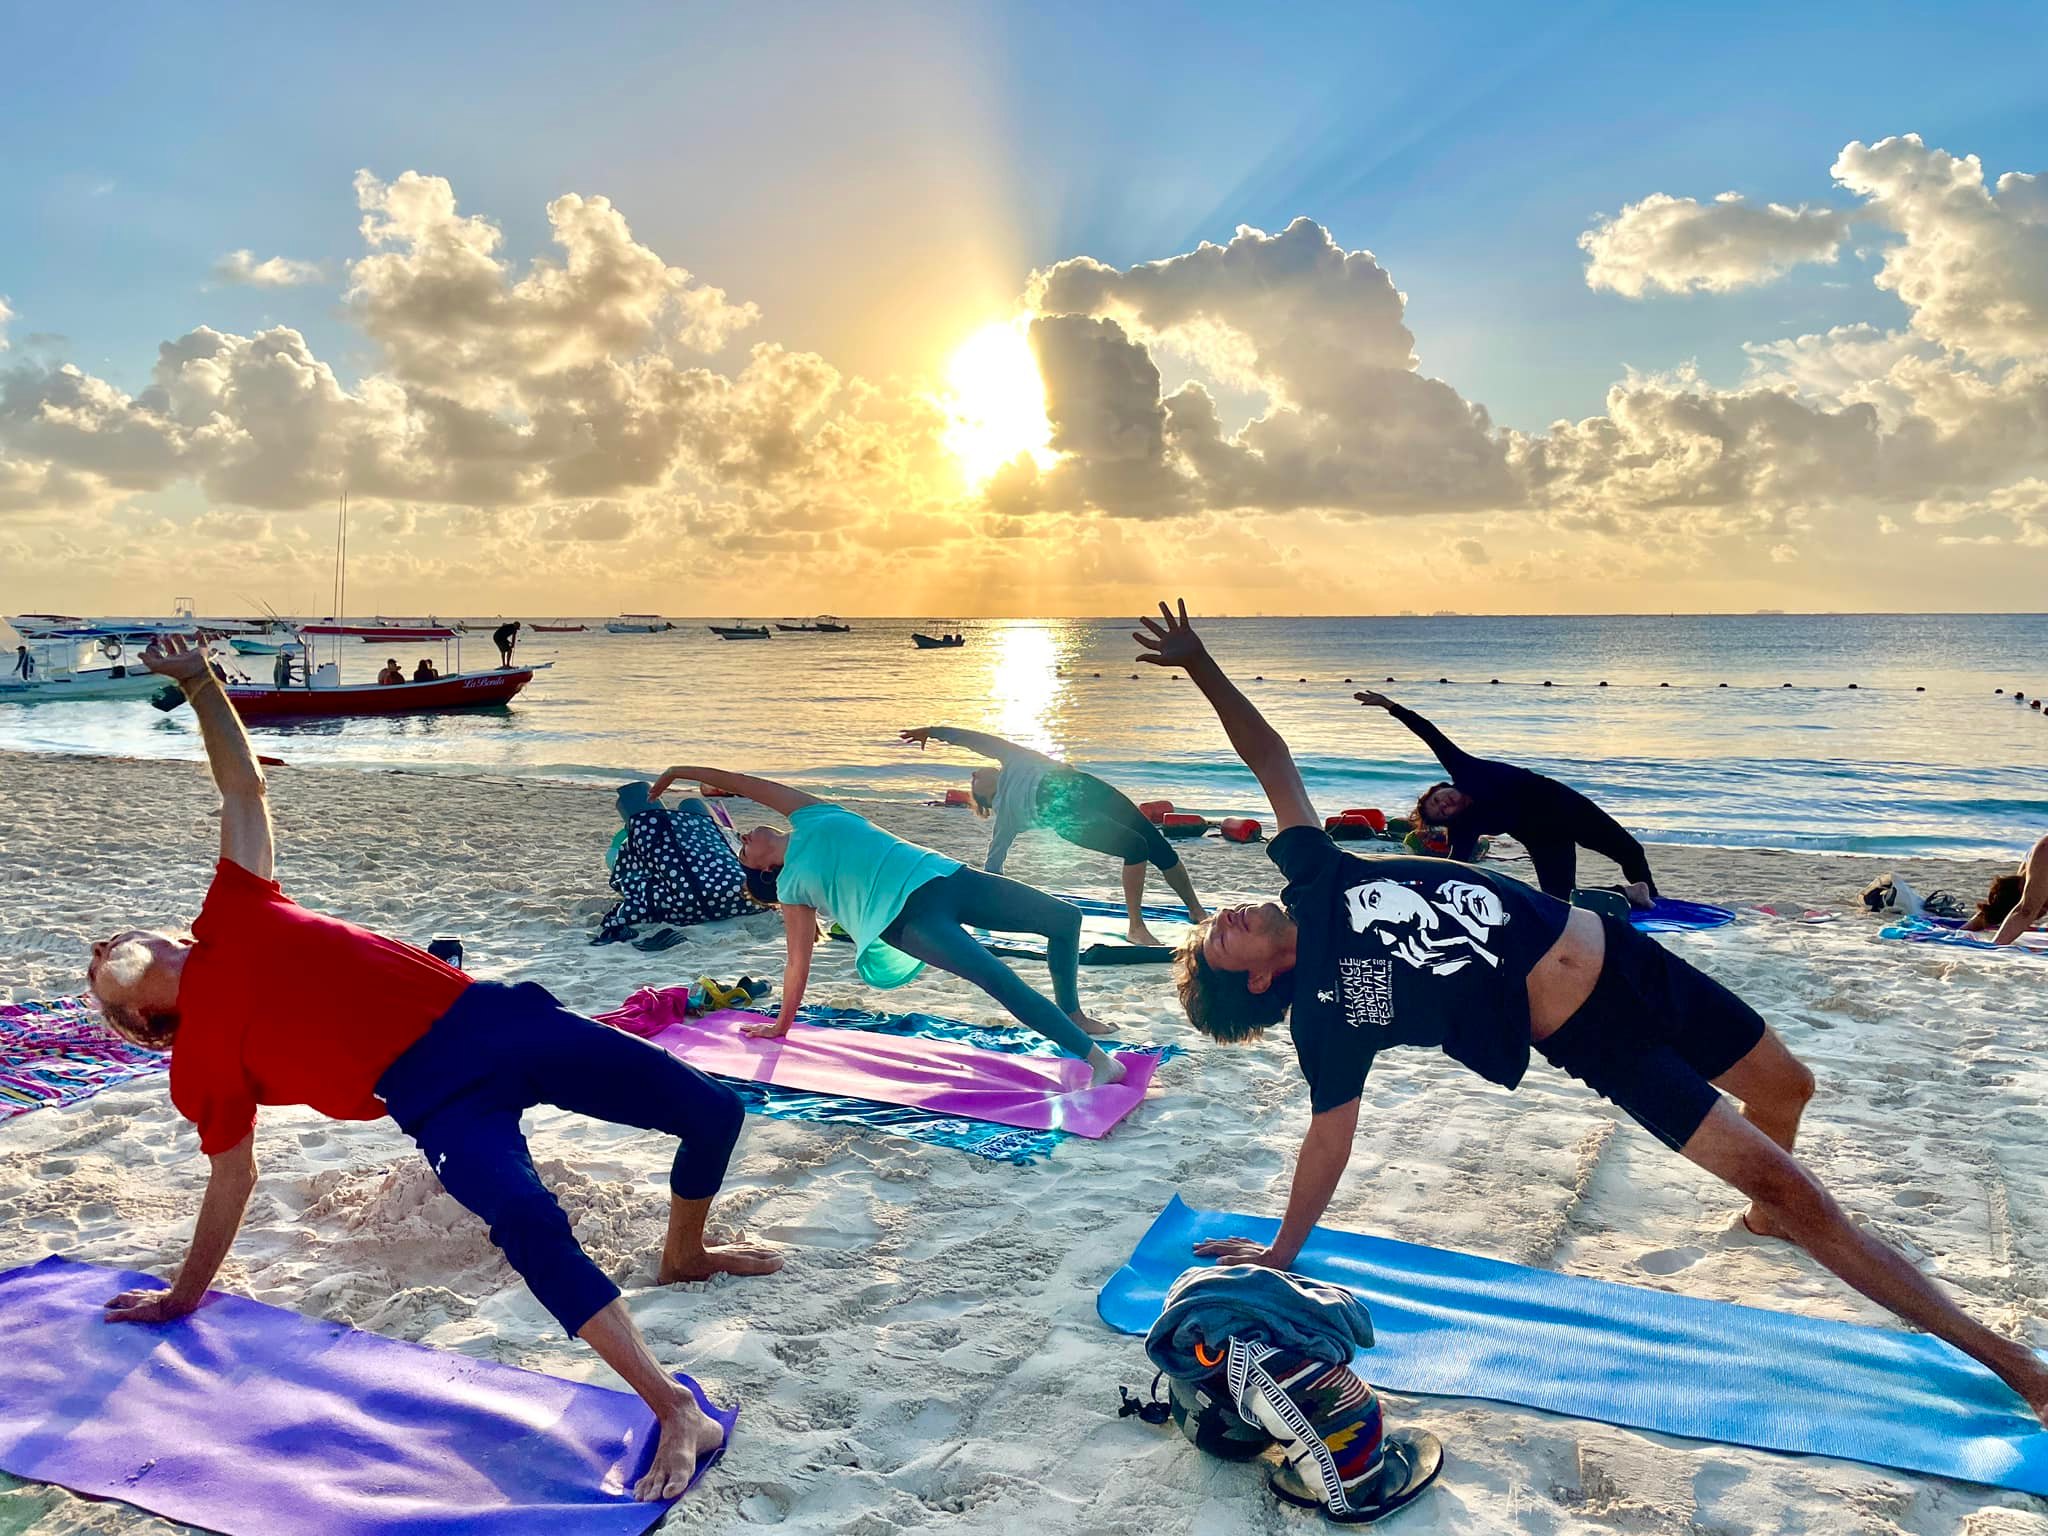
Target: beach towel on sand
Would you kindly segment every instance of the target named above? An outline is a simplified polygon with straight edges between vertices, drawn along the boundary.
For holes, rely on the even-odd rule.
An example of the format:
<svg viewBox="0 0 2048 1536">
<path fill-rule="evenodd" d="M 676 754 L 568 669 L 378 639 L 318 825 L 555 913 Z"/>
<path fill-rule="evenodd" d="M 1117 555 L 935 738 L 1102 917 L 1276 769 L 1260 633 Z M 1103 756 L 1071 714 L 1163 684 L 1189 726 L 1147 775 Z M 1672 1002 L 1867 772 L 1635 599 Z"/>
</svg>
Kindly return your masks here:
<svg viewBox="0 0 2048 1536">
<path fill-rule="evenodd" d="M 38 1108 L 74 1103 L 128 1080 L 166 1070 L 168 1055 L 130 1044 L 114 1033 L 83 998 L 70 997 L 41 1002 L 0 1005 L 0 1120 Z"/>
<path fill-rule="evenodd" d="M 159 1325 L 106 1324 L 101 1306 L 122 1290 L 162 1286 L 158 1278 L 52 1258 L 0 1275 L 0 1470 L 234 1536 L 636 1536 L 667 1513 L 669 1502 L 636 1503 L 630 1490 L 652 1456 L 654 1417 L 636 1396 L 357 1331 L 236 1296 L 214 1294 L 188 1318 Z M 694 1382 L 680 1378 L 729 1435 L 736 1413 L 711 1406 Z"/>
<path fill-rule="evenodd" d="M 1384 1390 L 1488 1399 L 1658 1432 L 1772 1450 L 1821 1454 L 2048 1495 L 2048 1434 L 2016 1395 L 1982 1367 L 1930 1336 L 1822 1320 L 1546 1271 L 1373 1236 L 1317 1228 L 1292 1267 L 1297 1273 L 1354 1290 L 1370 1305 L 1376 1344 L 1356 1368 Z M 1124 1333 L 1146 1334 L 1197 1241 L 1230 1235 L 1270 1242 L 1278 1221 L 1194 1210 L 1175 1197 L 1097 1298 L 1103 1320 Z"/>
</svg>

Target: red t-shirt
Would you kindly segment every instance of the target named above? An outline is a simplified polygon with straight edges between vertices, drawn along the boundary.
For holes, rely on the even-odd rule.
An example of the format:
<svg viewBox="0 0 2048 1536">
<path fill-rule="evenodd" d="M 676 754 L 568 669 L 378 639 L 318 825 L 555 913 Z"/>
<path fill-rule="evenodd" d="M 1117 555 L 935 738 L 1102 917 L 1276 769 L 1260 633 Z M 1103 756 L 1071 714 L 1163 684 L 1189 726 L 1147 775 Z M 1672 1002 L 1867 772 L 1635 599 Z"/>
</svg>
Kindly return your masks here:
<svg viewBox="0 0 2048 1536">
<path fill-rule="evenodd" d="M 192 930 L 195 943 L 186 960 L 179 991 L 180 1022 L 171 1053 L 170 1092 L 175 1107 L 199 1129 L 202 1150 L 212 1156 L 236 1146 L 254 1127 L 257 1105 L 306 1105 L 337 1119 L 375 1120 L 387 1112 L 372 1090 L 384 1071 L 441 1017 L 470 982 L 468 976 L 415 948 L 302 908 L 287 898 L 277 884 L 223 858 Z"/>
</svg>

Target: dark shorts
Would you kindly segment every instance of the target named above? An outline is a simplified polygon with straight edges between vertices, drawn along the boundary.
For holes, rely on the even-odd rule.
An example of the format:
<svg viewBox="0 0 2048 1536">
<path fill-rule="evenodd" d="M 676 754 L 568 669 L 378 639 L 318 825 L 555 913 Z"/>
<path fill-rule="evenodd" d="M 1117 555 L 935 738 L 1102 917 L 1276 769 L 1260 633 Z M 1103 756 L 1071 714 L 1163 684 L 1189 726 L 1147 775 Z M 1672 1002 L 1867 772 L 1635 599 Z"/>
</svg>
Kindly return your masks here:
<svg viewBox="0 0 2048 1536">
<path fill-rule="evenodd" d="M 1121 859 L 1127 865 L 1150 864 L 1165 872 L 1179 866 L 1180 856 L 1157 826 L 1150 822 L 1129 798 L 1102 779 L 1078 770 L 1049 771 L 1040 782 L 1036 803 L 1038 822 L 1071 844 Z"/>
<path fill-rule="evenodd" d="M 1673 1150 L 1683 1149 L 1721 1096 L 1711 1081 L 1728 1071 L 1762 1040 L 1767 1025 L 1758 1013 L 1720 983 L 1619 920 L 1605 916 L 1606 960 L 1590 997 L 1561 1027 L 1534 1048 L 1548 1060 L 1613 1102 Z"/>
</svg>

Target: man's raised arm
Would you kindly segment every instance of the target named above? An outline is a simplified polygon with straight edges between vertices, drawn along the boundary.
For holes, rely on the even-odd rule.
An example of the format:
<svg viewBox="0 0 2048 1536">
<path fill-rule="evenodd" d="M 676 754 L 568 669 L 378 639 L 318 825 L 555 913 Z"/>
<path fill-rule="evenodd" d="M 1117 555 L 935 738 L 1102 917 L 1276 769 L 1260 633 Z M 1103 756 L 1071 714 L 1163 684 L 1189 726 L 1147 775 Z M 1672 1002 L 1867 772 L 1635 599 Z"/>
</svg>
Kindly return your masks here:
<svg viewBox="0 0 2048 1536">
<path fill-rule="evenodd" d="M 213 780 L 222 796 L 220 855 L 265 880 L 272 878 L 274 870 L 274 839 L 266 798 L 266 782 L 242 723 L 215 674 L 202 647 L 191 646 L 179 636 L 159 636 L 143 653 L 142 661 L 149 670 L 172 679 L 183 692 L 197 719 Z"/>
<path fill-rule="evenodd" d="M 1160 604 L 1161 621 L 1141 618 L 1144 630 L 1132 634 L 1142 648 L 1138 660 L 1160 666 L 1180 668 L 1195 682 L 1214 708 L 1236 753 L 1258 779 L 1274 811 L 1279 831 L 1298 825 L 1321 826 L 1286 742 L 1221 670 L 1190 625 L 1183 599 L 1176 614 L 1163 600 Z"/>
</svg>

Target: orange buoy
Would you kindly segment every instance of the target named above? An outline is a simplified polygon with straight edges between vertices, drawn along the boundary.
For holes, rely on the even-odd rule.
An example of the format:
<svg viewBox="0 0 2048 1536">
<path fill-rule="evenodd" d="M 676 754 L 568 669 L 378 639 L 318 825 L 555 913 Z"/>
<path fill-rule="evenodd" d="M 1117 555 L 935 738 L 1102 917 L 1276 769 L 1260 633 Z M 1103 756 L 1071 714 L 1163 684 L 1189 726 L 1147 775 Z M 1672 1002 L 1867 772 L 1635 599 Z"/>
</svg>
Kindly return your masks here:
<svg viewBox="0 0 2048 1536">
<path fill-rule="evenodd" d="M 1154 800 L 1139 803 L 1137 808 L 1144 817 L 1155 824 L 1160 824 L 1164 818 L 1173 812 L 1173 803 L 1168 800 Z"/>
<path fill-rule="evenodd" d="M 1208 830 L 1209 823 L 1201 816 L 1188 813 L 1168 813 L 1162 817 L 1159 824 L 1166 836 L 1175 838 L 1198 837 Z"/>
<path fill-rule="evenodd" d="M 944 805 L 948 807 L 971 807 L 973 802 L 971 792 L 965 789 L 949 788 L 944 793 Z"/>
<path fill-rule="evenodd" d="M 1255 818 L 1224 818 L 1219 824 L 1221 836 L 1228 841 L 1239 844 L 1258 842 L 1263 838 L 1262 824 Z"/>
</svg>

